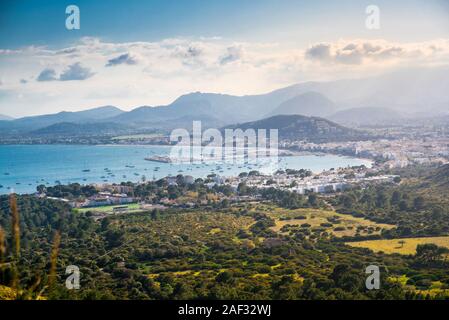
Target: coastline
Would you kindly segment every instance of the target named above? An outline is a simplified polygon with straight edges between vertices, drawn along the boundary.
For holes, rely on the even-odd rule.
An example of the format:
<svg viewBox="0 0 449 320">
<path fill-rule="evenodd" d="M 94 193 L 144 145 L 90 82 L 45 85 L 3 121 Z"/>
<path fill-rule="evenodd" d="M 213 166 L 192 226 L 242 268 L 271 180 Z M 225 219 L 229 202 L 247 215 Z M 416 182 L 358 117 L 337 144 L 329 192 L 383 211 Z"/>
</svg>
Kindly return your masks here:
<svg viewBox="0 0 449 320">
<path fill-rule="evenodd" d="M 249 164 L 220 164 L 216 163 L 202 164 L 174 164 L 152 163 L 143 159 L 149 155 L 164 154 L 157 151 L 166 150 L 170 146 L 103 145 L 81 146 L 62 145 L 16 145 L 0 146 L 0 184 L 4 187 L 0 189 L 0 193 L 9 193 L 12 188 L 19 193 L 33 193 L 37 185 L 43 184 L 47 186 L 72 183 L 78 183 L 83 185 L 108 183 L 135 182 L 139 181 L 145 177 L 146 180 L 157 179 L 167 176 L 180 174 L 203 178 L 210 174 L 215 174 L 225 177 L 231 177 L 236 176 L 242 172 L 257 170 L 263 173 L 274 172 L 277 167 L 268 167 L 261 162 L 255 165 Z M 290 156 L 279 156 L 280 164 L 273 164 L 281 169 L 308 169 L 316 173 L 333 168 L 372 163 L 372 161 L 343 155 L 337 155 L 309 152 L 290 152 Z"/>
</svg>

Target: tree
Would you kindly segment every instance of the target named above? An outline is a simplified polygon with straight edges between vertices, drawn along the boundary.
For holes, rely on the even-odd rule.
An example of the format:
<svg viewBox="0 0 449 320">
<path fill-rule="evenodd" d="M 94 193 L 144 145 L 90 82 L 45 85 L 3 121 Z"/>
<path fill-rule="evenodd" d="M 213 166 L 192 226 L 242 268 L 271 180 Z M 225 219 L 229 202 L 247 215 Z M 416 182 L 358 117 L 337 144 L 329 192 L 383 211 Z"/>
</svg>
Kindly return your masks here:
<svg viewBox="0 0 449 320">
<path fill-rule="evenodd" d="M 432 219 L 436 219 L 437 220 L 441 218 L 444 214 L 444 210 L 441 206 L 437 206 L 433 208 L 432 211 L 431 215 Z"/>
<path fill-rule="evenodd" d="M 361 287 L 361 278 L 353 271 L 349 265 L 345 264 L 338 264 L 334 269 L 330 277 L 334 282 L 336 287 L 342 289 L 346 291 L 354 291 Z"/>
<path fill-rule="evenodd" d="M 408 204 L 405 200 L 401 200 L 403 201 L 400 201 L 399 205 L 399 209 L 402 211 L 407 211 L 408 209 Z"/>
<path fill-rule="evenodd" d="M 420 210 L 424 209 L 425 205 L 425 199 L 421 196 L 419 196 L 415 198 L 413 202 L 414 207 L 416 210 Z"/>
<path fill-rule="evenodd" d="M 376 205 L 380 208 L 384 208 L 388 206 L 389 199 L 385 192 L 381 191 L 381 192 L 377 194 L 376 203 Z"/>
<path fill-rule="evenodd" d="M 238 187 L 237 191 L 238 189 L 239 194 L 244 195 L 246 195 L 248 193 L 248 189 L 247 185 L 243 182 L 239 183 Z"/>
<path fill-rule="evenodd" d="M 106 218 L 102 219 L 100 225 L 101 225 L 101 229 L 102 231 L 106 231 L 108 228 L 111 222 L 109 217 L 104 217 Z"/>
<path fill-rule="evenodd" d="M 228 271 L 223 271 L 216 276 L 215 280 L 218 282 L 226 283 L 232 280 L 232 274 Z"/>
<path fill-rule="evenodd" d="M 399 203 L 401 200 L 401 193 L 399 191 L 395 190 L 392 195 L 391 199 L 391 203 L 395 205 Z"/>
<path fill-rule="evenodd" d="M 317 204 L 317 195 L 315 193 L 311 193 L 310 195 L 309 193 L 308 200 L 309 204 L 312 206 L 316 206 Z"/>
<path fill-rule="evenodd" d="M 124 231 L 116 229 L 117 230 L 109 229 L 105 235 L 107 243 L 108 241 L 109 247 L 116 247 L 122 244 L 124 240 Z"/>
<path fill-rule="evenodd" d="M 159 210 L 157 209 L 153 209 L 151 212 L 151 216 L 152 220 L 156 220 L 158 219 L 160 214 L 159 215 Z"/>
<path fill-rule="evenodd" d="M 415 257 L 416 255 L 417 260 L 424 264 L 432 264 L 437 262 L 441 260 L 443 256 L 449 253 L 449 249 L 448 249 L 444 247 L 440 247 L 434 244 L 421 244 L 417 246 L 416 253 Z"/>
<path fill-rule="evenodd" d="M 343 195 L 342 202 L 343 206 L 347 209 L 352 209 L 354 204 L 354 198 L 350 195 L 345 195 L 344 197 Z"/>
</svg>

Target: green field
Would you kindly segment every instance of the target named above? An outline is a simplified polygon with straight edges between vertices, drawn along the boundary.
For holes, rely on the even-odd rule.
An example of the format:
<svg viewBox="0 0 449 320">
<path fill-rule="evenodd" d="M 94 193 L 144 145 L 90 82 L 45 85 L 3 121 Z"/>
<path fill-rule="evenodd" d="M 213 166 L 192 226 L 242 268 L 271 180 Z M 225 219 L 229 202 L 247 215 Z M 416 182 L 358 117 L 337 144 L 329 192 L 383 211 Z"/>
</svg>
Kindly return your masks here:
<svg viewBox="0 0 449 320">
<path fill-rule="evenodd" d="M 449 248 L 449 235 L 444 237 L 436 237 L 414 238 L 395 239 L 385 240 L 374 240 L 355 242 L 349 242 L 346 244 L 353 247 L 366 248 L 370 249 L 375 252 L 383 252 L 388 254 L 392 254 L 396 253 L 399 254 L 408 255 L 415 254 L 416 252 L 417 245 L 422 244 L 436 244 L 436 245 Z M 404 243 L 400 242 L 398 241 L 404 241 Z"/>
<path fill-rule="evenodd" d="M 128 212 L 138 212 L 143 211 L 138 203 L 131 203 L 133 204 L 121 205 L 117 205 L 101 206 L 97 207 L 81 208 L 76 210 L 81 213 L 89 212 L 94 212 L 107 213 L 111 214 L 113 213 L 113 209 L 117 207 L 125 207 L 125 205 L 128 209 Z"/>
</svg>

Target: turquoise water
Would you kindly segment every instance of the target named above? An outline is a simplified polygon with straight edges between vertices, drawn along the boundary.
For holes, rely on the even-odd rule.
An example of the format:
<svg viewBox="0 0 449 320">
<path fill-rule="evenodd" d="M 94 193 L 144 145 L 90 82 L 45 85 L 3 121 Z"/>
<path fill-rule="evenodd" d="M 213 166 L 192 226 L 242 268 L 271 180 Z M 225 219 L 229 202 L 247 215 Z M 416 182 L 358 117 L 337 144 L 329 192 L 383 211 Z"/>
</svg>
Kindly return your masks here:
<svg viewBox="0 0 449 320">
<path fill-rule="evenodd" d="M 116 183 L 124 181 L 140 181 L 143 175 L 149 180 L 160 178 L 170 175 L 182 174 L 197 177 L 204 177 L 211 173 L 215 173 L 223 176 L 233 176 L 245 171 L 256 170 L 266 173 L 270 173 L 274 170 L 283 168 L 298 169 L 309 169 L 315 172 L 319 172 L 327 169 L 365 164 L 370 165 L 369 161 L 365 160 L 331 155 L 319 156 L 311 155 L 287 157 L 281 157 L 274 167 L 264 164 L 246 166 L 239 164 L 222 164 L 218 168 L 216 164 L 178 164 L 158 163 L 144 160 L 145 157 L 157 155 L 169 155 L 170 147 L 160 146 L 115 146 L 57 145 L 7 145 L 0 147 L 0 193 L 4 194 L 13 191 L 20 193 L 34 193 L 38 184 L 53 185 L 59 183 L 65 184 L 78 182 L 82 184 L 95 183 Z"/>
</svg>

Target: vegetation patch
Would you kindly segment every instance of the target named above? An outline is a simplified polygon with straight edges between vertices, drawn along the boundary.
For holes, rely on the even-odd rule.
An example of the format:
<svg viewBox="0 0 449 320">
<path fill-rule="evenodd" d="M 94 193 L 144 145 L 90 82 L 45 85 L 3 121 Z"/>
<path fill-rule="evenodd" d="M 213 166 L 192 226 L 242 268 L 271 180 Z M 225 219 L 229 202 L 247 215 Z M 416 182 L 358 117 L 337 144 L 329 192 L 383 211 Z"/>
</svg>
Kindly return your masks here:
<svg viewBox="0 0 449 320">
<path fill-rule="evenodd" d="M 364 218 L 355 217 L 350 215 L 338 213 L 334 211 L 319 209 L 297 209 L 291 210 L 276 208 L 272 208 L 270 216 L 275 220 L 275 225 L 271 230 L 278 232 L 285 233 L 298 228 L 309 228 L 331 234 L 337 237 L 350 237 L 359 236 L 380 235 L 383 230 L 388 230 L 394 228 L 394 225 L 379 223 L 374 222 Z"/>
</svg>

